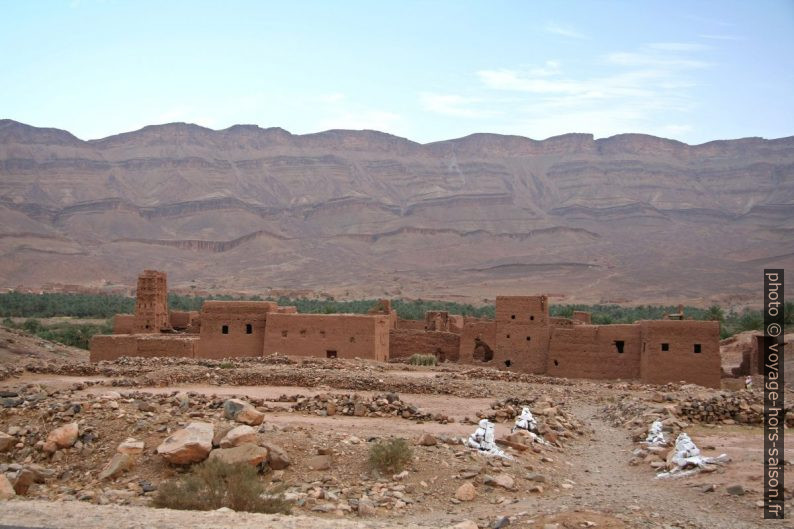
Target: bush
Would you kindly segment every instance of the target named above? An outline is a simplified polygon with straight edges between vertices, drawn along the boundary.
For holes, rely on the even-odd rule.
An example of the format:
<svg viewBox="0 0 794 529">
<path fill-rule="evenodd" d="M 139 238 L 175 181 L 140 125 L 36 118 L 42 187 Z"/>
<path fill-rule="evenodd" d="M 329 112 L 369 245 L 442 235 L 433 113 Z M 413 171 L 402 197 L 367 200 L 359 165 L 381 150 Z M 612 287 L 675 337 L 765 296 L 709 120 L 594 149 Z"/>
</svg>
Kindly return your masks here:
<svg viewBox="0 0 794 529">
<path fill-rule="evenodd" d="M 437 365 L 437 360 L 436 356 L 432 355 L 428 355 L 414 354 L 409 358 L 408 363 L 412 365 L 429 366 L 433 366 Z"/>
<path fill-rule="evenodd" d="M 382 473 L 397 473 L 401 472 L 411 459 L 413 454 L 411 449 L 405 439 L 399 438 L 394 438 L 387 441 L 379 441 L 370 448 L 369 463 L 372 468 Z"/>
<path fill-rule="evenodd" d="M 213 510 L 224 507 L 237 511 L 265 513 L 279 513 L 290 514 L 291 503 L 283 498 L 283 488 L 271 491 L 267 491 L 259 478 L 257 469 L 246 463 L 228 464 L 218 460 L 209 460 L 193 467 L 187 475 L 161 484 L 153 502 L 155 507 L 185 510 Z"/>
</svg>

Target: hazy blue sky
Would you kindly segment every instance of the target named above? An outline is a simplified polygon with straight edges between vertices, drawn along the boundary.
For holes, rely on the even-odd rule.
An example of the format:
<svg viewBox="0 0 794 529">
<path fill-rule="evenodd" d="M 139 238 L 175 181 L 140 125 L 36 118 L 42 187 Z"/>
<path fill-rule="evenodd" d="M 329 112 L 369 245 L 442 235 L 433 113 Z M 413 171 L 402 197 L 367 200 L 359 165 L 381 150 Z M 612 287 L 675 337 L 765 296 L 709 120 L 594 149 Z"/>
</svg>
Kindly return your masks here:
<svg viewBox="0 0 794 529">
<path fill-rule="evenodd" d="M 628 1 L 624 2 L 440 1 L 217 1 L 56 1 L 0 0 L 0 116 L 36 125 L 64 128 L 87 140 L 158 123 L 184 121 L 219 129 L 238 123 L 282 127 L 296 134 L 335 128 L 374 128 L 425 142 L 483 132 L 517 134 L 539 139 L 568 132 L 590 132 L 600 137 L 626 132 L 644 132 L 694 143 L 747 136 L 780 137 L 794 135 L 794 1 Z"/>
</svg>

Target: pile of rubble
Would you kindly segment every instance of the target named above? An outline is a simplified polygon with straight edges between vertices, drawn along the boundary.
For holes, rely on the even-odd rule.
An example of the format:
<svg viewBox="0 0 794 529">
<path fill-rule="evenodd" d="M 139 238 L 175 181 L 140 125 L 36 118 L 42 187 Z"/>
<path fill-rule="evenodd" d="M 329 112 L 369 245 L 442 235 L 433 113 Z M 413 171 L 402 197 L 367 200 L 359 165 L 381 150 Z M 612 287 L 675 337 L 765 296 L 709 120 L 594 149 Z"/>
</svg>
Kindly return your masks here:
<svg viewBox="0 0 794 529">
<path fill-rule="evenodd" d="M 433 420 L 445 424 L 449 422 L 454 422 L 454 418 L 438 414 L 424 413 L 416 407 L 401 400 L 397 393 L 386 393 L 369 397 L 353 394 L 321 394 L 309 397 L 303 395 L 281 396 L 277 401 L 282 402 L 295 402 L 290 408 L 295 411 L 312 413 L 322 416 L 344 415 L 362 417 L 399 417 L 406 419 L 424 422 Z"/>
<path fill-rule="evenodd" d="M 539 399 L 527 399 L 509 398 L 496 401 L 491 404 L 491 410 L 477 412 L 477 417 L 497 423 L 504 422 L 512 422 L 521 412 L 523 407 L 529 407 L 536 419 L 538 432 L 547 442 L 560 446 L 564 440 L 583 435 L 587 430 L 583 422 L 571 413 L 563 409 L 559 404 L 555 405 L 549 398 L 545 396 Z"/>
<path fill-rule="evenodd" d="M 720 393 L 710 397 L 689 399 L 681 402 L 677 405 L 677 415 L 693 422 L 732 424 L 762 424 L 764 409 L 763 402 L 763 396 L 760 392 L 740 391 L 741 392 Z M 794 422 L 794 417 L 787 417 L 788 424 Z"/>
</svg>

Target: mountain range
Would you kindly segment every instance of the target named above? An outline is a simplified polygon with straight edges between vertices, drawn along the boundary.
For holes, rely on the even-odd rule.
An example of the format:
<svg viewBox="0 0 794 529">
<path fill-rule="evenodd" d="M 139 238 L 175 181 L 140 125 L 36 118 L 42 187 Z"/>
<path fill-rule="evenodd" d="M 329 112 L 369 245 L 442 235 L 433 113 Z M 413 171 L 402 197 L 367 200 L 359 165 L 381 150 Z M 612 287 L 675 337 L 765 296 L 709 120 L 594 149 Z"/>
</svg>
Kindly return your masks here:
<svg viewBox="0 0 794 529">
<path fill-rule="evenodd" d="M 167 271 L 170 285 L 184 289 L 262 293 L 281 291 L 324 293 L 338 297 L 387 296 L 482 302 L 498 294 L 549 293 L 555 302 L 675 303 L 740 305 L 761 303 L 762 268 L 794 268 L 794 138 L 721 140 L 697 145 L 632 133 L 597 140 L 591 134 L 568 134 L 539 141 L 517 136 L 482 134 L 425 144 L 375 131 L 334 130 L 297 136 L 282 129 L 240 125 L 217 131 L 186 123 L 159 125 L 86 142 L 63 130 L 34 127 L 11 120 L 0 120 L 0 286 L 9 287 L 64 283 L 90 286 L 133 285 L 138 272 L 148 267 Z"/>
</svg>

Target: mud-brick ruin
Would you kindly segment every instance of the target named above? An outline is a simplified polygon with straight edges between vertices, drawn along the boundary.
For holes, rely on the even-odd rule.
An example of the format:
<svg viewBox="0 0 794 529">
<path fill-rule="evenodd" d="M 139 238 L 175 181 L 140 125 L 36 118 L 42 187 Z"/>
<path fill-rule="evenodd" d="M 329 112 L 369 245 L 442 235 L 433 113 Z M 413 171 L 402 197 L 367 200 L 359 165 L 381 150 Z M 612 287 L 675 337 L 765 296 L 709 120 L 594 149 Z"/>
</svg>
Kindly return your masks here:
<svg viewBox="0 0 794 529">
<path fill-rule="evenodd" d="M 168 311 L 166 275 L 162 272 L 147 270 L 139 277 L 135 315 L 116 315 L 114 322 L 114 335 L 94 335 L 90 345 L 92 361 L 110 360 L 123 356 L 163 356 L 213 359 L 262 356 L 277 353 L 286 355 L 334 358 L 360 358 L 384 361 L 404 359 L 416 354 L 435 355 L 438 360 L 490 366 L 522 372 L 572 378 L 607 379 L 633 379 L 656 384 L 684 381 L 710 387 L 720 387 L 719 322 L 686 320 L 681 313 L 676 319 L 644 320 L 630 324 L 592 325 L 589 313 L 576 311 L 571 319 L 550 317 L 547 296 L 500 296 L 496 298 L 495 320 L 479 319 L 437 311 L 427 311 L 424 321 L 399 319 L 387 300 L 382 300 L 367 314 L 299 314 L 294 307 L 283 307 L 269 301 L 205 301 L 200 312 Z"/>
</svg>

